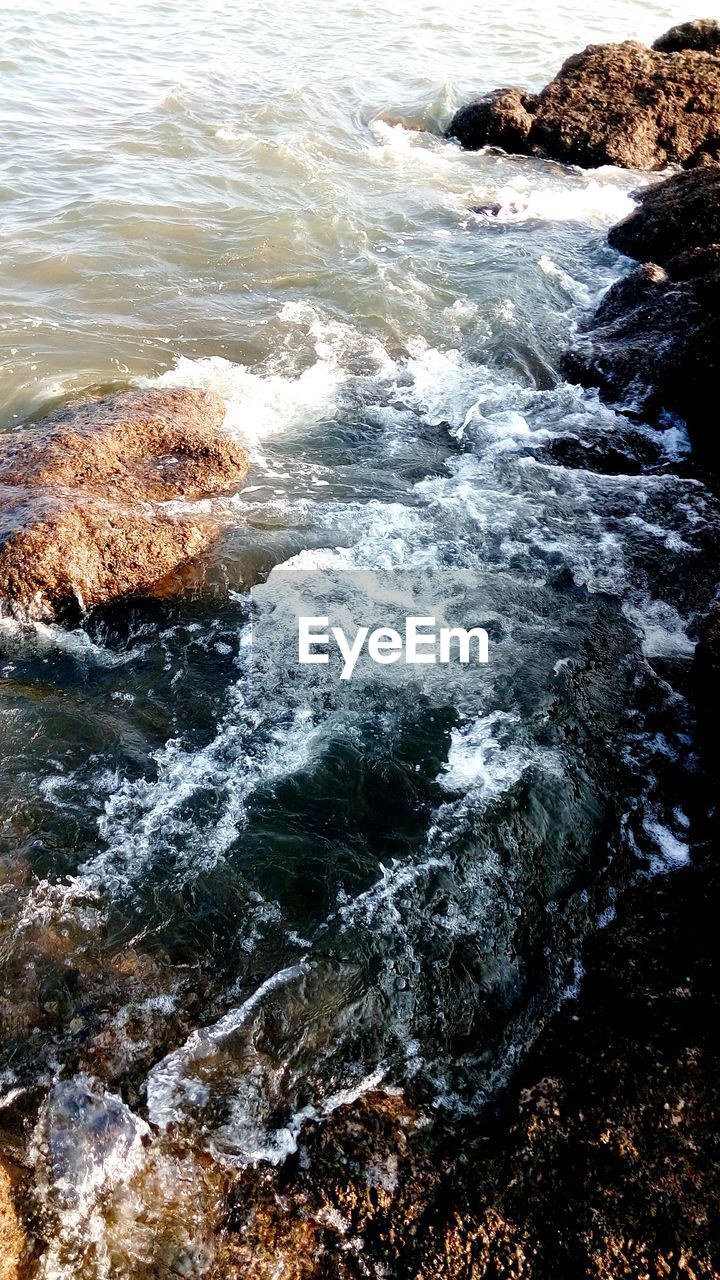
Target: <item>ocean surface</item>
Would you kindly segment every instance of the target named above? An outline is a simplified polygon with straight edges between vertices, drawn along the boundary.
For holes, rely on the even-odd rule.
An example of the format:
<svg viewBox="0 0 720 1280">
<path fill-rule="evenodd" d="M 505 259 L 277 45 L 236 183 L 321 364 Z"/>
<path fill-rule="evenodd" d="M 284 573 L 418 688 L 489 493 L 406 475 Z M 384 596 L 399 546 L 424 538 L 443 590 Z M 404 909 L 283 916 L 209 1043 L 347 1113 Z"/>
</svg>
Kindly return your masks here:
<svg viewBox="0 0 720 1280">
<path fill-rule="evenodd" d="M 181 575 L 184 591 L 96 610 L 74 629 L 0 621 L 0 1121 L 3 1144 L 29 1165 L 42 1280 L 204 1276 L 213 1262 L 216 1201 L 212 1172 L 286 1157 L 304 1123 L 370 1088 L 406 1089 L 429 1119 L 452 1126 L 491 1100 L 558 1003 L 580 983 L 582 939 L 609 919 L 616 896 L 635 874 L 667 873 L 690 857 L 693 721 L 685 693 L 699 616 L 712 598 L 720 529 L 716 500 L 687 471 L 684 425 L 669 418 L 657 428 L 618 414 L 558 374 L 560 356 L 604 289 L 630 266 L 604 240 L 651 176 L 611 169 L 583 173 L 545 161 L 464 152 L 441 136 L 456 106 L 506 82 L 540 88 L 568 55 L 594 40 L 655 37 L 695 13 L 680 3 L 573 3 L 284 3 L 31 1 L 0 7 L 2 429 L 11 430 L 82 394 L 149 384 L 212 387 L 227 400 L 227 426 L 249 449 L 253 469 L 239 492 L 212 504 L 224 527 L 220 543 Z M 491 660 L 476 683 L 431 688 L 360 681 L 348 697 L 325 701 L 301 685 L 250 676 L 254 618 L 271 619 L 279 565 L 324 579 L 347 572 L 347 610 L 360 609 L 367 573 L 418 575 L 428 584 L 470 574 L 490 620 Z"/>
</svg>

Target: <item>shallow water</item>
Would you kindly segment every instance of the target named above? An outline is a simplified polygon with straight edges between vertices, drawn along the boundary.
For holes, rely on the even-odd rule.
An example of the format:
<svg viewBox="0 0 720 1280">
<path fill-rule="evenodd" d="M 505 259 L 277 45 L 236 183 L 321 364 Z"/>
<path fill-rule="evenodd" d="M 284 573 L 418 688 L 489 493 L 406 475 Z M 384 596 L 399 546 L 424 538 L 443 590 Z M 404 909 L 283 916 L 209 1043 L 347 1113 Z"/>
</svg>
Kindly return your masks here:
<svg viewBox="0 0 720 1280">
<path fill-rule="evenodd" d="M 228 401 L 227 426 L 249 447 L 254 468 L 241 492 L 215 504 L 226 530 L 218 548 L 184 574 L 186 594 L 97 610 L 73 631 L 0 621 L 2 956 L 0 1075 L 8 1140 L 32 1140 L 45 1278 L 203 1274 L 212 1256 L 213 1186 L 202 1153 L 233 1169 L 292 1150 L 302 1121 L 371 1086 L 408 1089 L 429 1114 L 451 1119 L 486 1102 L 580 973 L 580 945 L 636 870 L 668 870 L 689 856 L 693 718 L 682 694 L 698 617 L 712 596 L 718 507 L 702 485 L 681 475 L 687 444 L 682 424 L 634 425 L 558 377 L 558 360 L 582 314 L 626 265 L 605 243 L 605 229 L 632 208 L 630 193 L 648 177 L 609 169 L 584 174 L 539 161 L 462 153 L 439 136 L 457 104 L 505 81 L 539 87 L 566 55 L 592 39 L 654 37 L 689 11 L 663 4 L 477 6 L 338 4 L 329 11 L 292 0 L 284 5 L 29 3 L 21 13 L 1 9 L 4 215 L 0 277 L 5 348 L 2 419 L 9 427 L 85 390 L 143 382 L 214 387 Z M 360 684 L 332 699 L 251 672 L 250 589 L 288 561 L 360 610 L 370 570 L 420 576 L 427 590 L 462 570 L 476 586 L 491 635 L 493 658 L 478 680 L 448 687 Z M 558 465 L 551 452 L 558 438 L 595 458 L 610 447 L 628 460 L 612 474 Z M 255 626 L 272 619 L 278 572 L 256 593 Z"/>
</svg>

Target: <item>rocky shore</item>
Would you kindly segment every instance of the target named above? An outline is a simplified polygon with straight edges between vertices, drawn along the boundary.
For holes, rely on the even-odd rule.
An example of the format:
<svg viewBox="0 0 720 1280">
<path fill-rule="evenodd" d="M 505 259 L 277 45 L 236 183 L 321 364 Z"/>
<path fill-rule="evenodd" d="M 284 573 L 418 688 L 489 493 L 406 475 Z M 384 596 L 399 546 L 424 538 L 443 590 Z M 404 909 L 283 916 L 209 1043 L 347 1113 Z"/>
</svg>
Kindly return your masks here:
<svg viewBox="0 0 720 1280">
<path fill-rule="evenodd" d="M 698 767 L 687 802 L 695 860 L 666 876 L 641 879 L 618 902 L 615 915 L 587 946 L 583 987 L 554 1017 L 494 1108 L 449 1130 L 399 1094 L 371 1093 L 304 1127 L 297 1152 L 276 1169 L 264 1164 L 235 1175 L 213 1169 L 222 1222 L 214 1260 L 201 1270 L 213 1280 L 495 1280 L 501 1276 L 524 1280 L 713 1280 L 720 1276 L 720 1146 L 717 1093 L 720 1058 L 717 916 L 720 905 L 717 717 L 720 712 L 720 611 L 702 625 L 695 662 L 677 677 L 697 712 Z M 498 90 L 457 113 L 449 134 L 467 147 L 491 145 L 581 165 L 616 164 L 652 170 L 679 163 L 683 171 L 639 194 L 637 212 L 610 232 L 610 244 L 639 264 L 609 290 L 566 358 L 566 373 L 634 417 L 666 426 L 672 413 L 688 422 L 695 474 L 716 485 L 720 453 L 708 407 L 717 370 L 720 311 L 720 24 L 707 19 L 672 29 L 650 49 L 636 43 L 593 46 L 570 60 L 539 96 L 516 88 Z M 145 591 L 209 546 L 219 530 L 213 516 L 181 514 L 167 504 L 196 501 L 229 491 L 247 474 L 248 456 L 223 430 L 224 402 L 212 393 L 181 389 L 131 392 L 64 409 L 41 424 L 0 438 L 0 596 L 2 608 L 21 618 L 61 620 L 80 610 Z M 18 1138 L 17 1160 L 0 1161 L 0 1280 L 30 1280 L 46 1242 L 39 1224 L 20 1220 L 16 1188 L 23 1175 Z M 151 1190 L 160 1207 L 155 1218 L 138 1220 L 155 1241 L 167 1224 L 205 1214 L 195 1166 L 183 1183 L 184 1198 L 170 1210 L 162 1199 L 164 1170 L 159 1164 Z M 148 986 L 146 971 L 138 970 L 137 989 Z M 188 1023 L 203 1017 L 193 1006 Z"/>
<path fill-rule="evenodd" d="M 696 701 L 702 762 L 687 806 L 693 817 L 694 861 L 670 875 L 641 881 L 619 901 L 616 917 L 588 946 L 581 994 L 562 1008 L 534 1048 L 494 1113 L 450 1136 L 440 1134 L 400 1098 L 374 1094 L 339 1110 L 324 1125 L 307 1127 L 297 1154 L 279 1170 L 256 1169 L 242 1176 L 232 1196 L 213 1280 L 266 1280 L 279 1274 L 299 1280 L 393 1276 L 394 1280 L 454 1280 L 505 1276 L 523 1280 L 635 1280 L 666 1277 L 712 1280 L 720 1275 L 720 1141 L 716 1091 L 720 1054 L 716 921 L 720 905 L 717 716 L 720 711 L 720 613 L 705 620 L 686 694 Z M 654 169 L 680 163 L 688 170 L 640 193 L 637 212 L 610 232 L 610 244 L 642 264 L 611 288 L 565 361 L 567 376 L 599 388 L 603 397 L 636 418 L 667 426 L 669 412 L 683 417 L 691 434 L 695 474 L 715 485 L 720 454 L 710 415 L 720 342 L 720 23 L 704 20 L 676 27 L 648 49 L 635 43 L 592 47 L 568 61 L 554 82 L 536 98 L 519 89 L 500 89 L 457 113 L 448 132 L 466 147 L 492 146 L 588 166 L 607 164 Z"/>
</svg>

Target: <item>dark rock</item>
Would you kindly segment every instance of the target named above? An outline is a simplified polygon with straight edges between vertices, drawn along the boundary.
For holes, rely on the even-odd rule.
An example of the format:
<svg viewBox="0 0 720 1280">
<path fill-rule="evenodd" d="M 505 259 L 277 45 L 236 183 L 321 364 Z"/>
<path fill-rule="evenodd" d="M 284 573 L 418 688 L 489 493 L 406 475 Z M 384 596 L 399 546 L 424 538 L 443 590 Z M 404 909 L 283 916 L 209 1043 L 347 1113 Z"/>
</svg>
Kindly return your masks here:
<svg viewBox="0 0 720 1280">
<path fill-rule="evenodd" d="M 716 147 L 720 134 L 720 57 L 690 47 L 674 53 L 660 53 L 632 40 L 619 44 L 592 45 L 568 59 L 555 78 L 536 98 L 520 89 L 501 89 L 456 112 L 448 132 L 470 150 L 490 144 L 521 154 L 533 154 L 590 168 L 606 165 L 652 170 L 672 164 L 693 164 Z"/>
<path fill-rule="evenodd" d="M 697 460 L 714 472 L 720 470 L 720 438 L 712 429 L 707 415 L 720 371 L 720 244 L 671 259 L 666 269 L 652 263 L 641 266 L 611 288 L 593 318 L 589 334 L 564 359 L 564 370 L 571 379 L 599 388 L 604 398 L 655 422 L 666 409 L 676 413 L 686 420 Z"/>
<path fill-rule="evenodd" d="M 523 154 L 529 152 L 529 136 L 533 121 L 532 112 L 536 100 L 524 90 L 516 88 L 504 88 L 490 93 L 456 112 L 451 125 L 448 136 L 458 139 L 464 149 L 475 150 L 487 145 L 493 145 L 512 153 Z"/>
<path fill-rule="evenodd" d="M 720 717 L 720 604 L 716 606 L 703 621 L 695 654 L 694 667 L 696 700 L 701 711 L 701 726 L 704 752 L 709 761 L 713 777 L 717 779 L 720 766 L 720 741 L 717 728 Z M 714 799 L 717 805 L 720 801 L 716 789 Z"/>
<path fill-rule="evenodd" d="M 712 53 L 720 53 L 720 23 L 714 19 L 699 19 L 676 25 L 654 42 L 652 49 L 666 54 L 690 49 Z"/>
<path fill-rule="evenodd" d="M 608 237 L 610 244 L 619 251 L 642 262 L 652 261 L 663 264 L 688 250 L 720 242 L 720 165 L 712 165 L 678 174 L 664 182 L 636 193 L 638 208 L 622 222 L 610 229 Z"/>
<path fill-rule="evenodd" d="M 615 284 L 608 292 L 574 349 L 564 359 L 564 371 L 571 379 L 599 388 L 604 398 L 655 422 L 668 409 L 686 420 L 696 460 L 713 477 L 720 474 L 720 437 L 714 429 L 712 411 L 720 365 L 720 166 L 712 165 L 673 177 L 638 194 L 639 208 L 608 234 L 611 245 L 645 264 Z"/>
<path fill-rule="evenodd" d="M 162 504 L 172 499 L 194 500 L 227 490 L 245 476 L 248 466 L 246 452 L 222 431 L 225 403 L 215 393 L 186 389 L 130 392 L 59 411 L 40 426 L 0 437 L 0 600 L 12 613 L 25 618 L 52 619 L 70 608 L 84 608 L 148 589 L 210 543 L 217 533 L 217 523 L 205 515 L 197 518 L 169 513 Z"/>
</svg>

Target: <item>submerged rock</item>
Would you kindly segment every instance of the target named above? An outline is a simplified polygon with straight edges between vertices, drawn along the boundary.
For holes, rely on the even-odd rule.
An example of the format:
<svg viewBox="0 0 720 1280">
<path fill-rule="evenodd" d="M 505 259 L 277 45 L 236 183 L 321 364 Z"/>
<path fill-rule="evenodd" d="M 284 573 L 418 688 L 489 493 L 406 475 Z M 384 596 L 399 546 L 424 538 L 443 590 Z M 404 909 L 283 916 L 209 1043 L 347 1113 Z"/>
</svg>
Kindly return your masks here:
<svg viewBox="0 0 720 1280">
<path fill-rule="evenodd" d="M 469 150 L 491 145 L 520 154 L 532 154 L 589 168 L 606 165 L 653 170 L 672 164 L 693 164 L 720 140 L 720 57 L 696 45 L 685 45 L 676 52 L 660 52 L 633 40 L 617 44 L 592 45 L 567 60 L 556 77 L 535 97 L 517 88 L 499 89 L 458 110 L 447 133 Z"/>
<path fill-rule="evenodd" d="M 710 416 L 720 365 L 720 166 L 713 166 L 693 172 L 680 174 L 639 196 L 640 209 L 610 232 L 610 241 L 615 247 L 642 260 L 644 264 L 610 288 L 574 350 L 564 358 L 566 375 L 587 385 L 598 387 L 605 398 L 654 422 L 668 409 L 685 419 L 698 462 L 714 473 L 720 471 L 720 441 Z"/>
<path fill-rule="evenodd" d="M 16 615 L 49 620 L 71 607 L 87 608 L 120 597 L 145 591 L 209 544 L 218 530 L 212 518 L 174 514 L 159 505 L 174 499 L 195 500 L 225 491 L 245 477 L 248 467 L 247 453 L 222 430 L 225 404 L 216 393 L 191 389 L 154 389 L 116 395 L 59 411 L 39 426 L 0 437 L 0 599 Z"/>
</svg>

